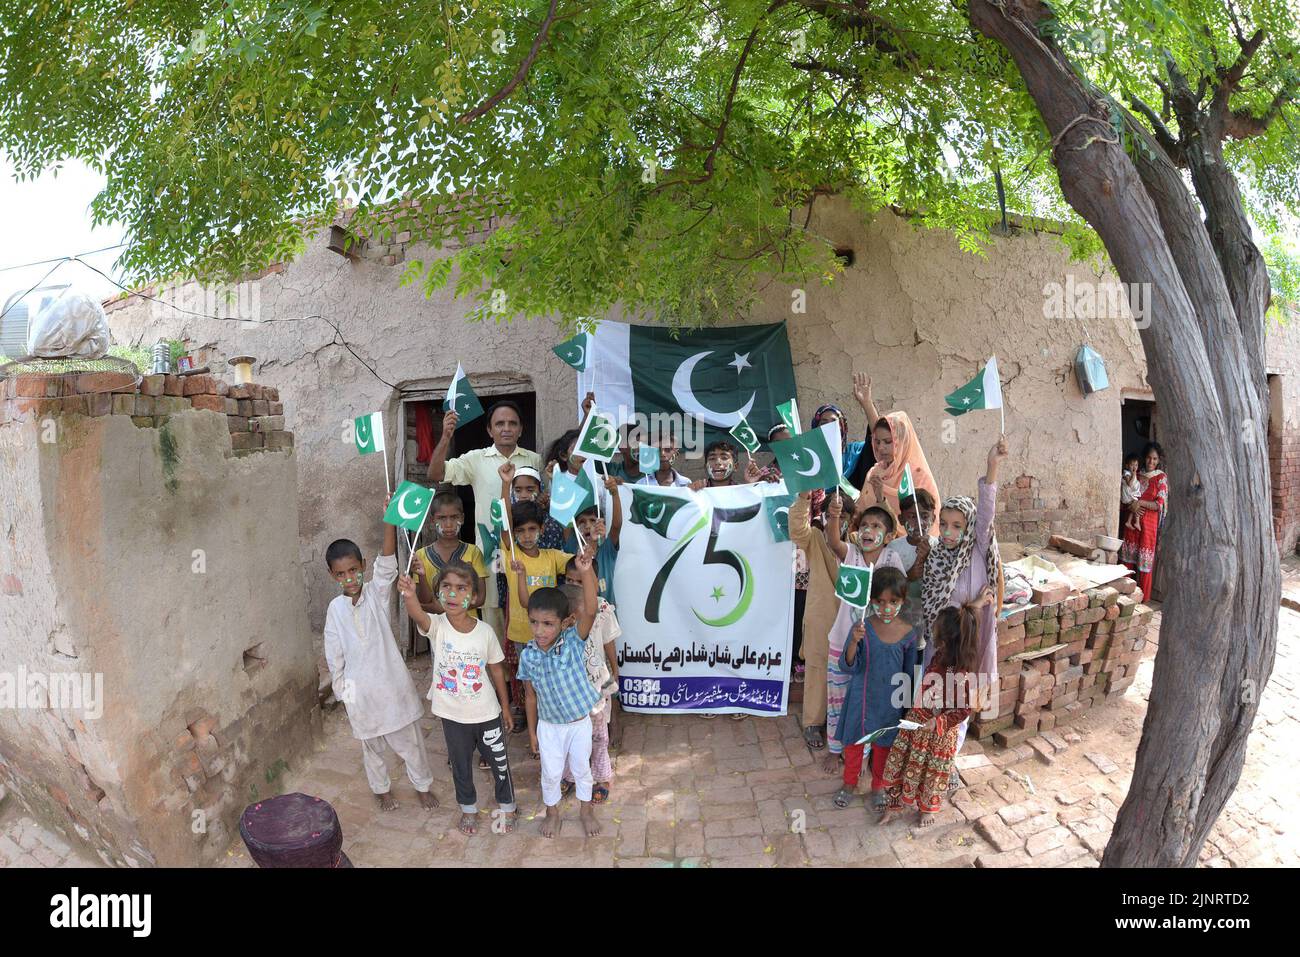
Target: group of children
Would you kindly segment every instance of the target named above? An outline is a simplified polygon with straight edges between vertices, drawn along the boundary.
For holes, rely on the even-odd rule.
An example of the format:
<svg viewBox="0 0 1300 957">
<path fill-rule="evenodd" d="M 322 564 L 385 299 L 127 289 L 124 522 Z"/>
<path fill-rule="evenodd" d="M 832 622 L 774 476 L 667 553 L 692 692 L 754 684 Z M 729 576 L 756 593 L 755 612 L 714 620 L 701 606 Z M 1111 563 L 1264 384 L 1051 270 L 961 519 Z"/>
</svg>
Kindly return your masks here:
<svg viewBox="0 0 1300 957">
<path fill-rule="evenodd" d="M 739 476 L 739 451 L 727 441 L 715 442 L 705 450 L 705 478 L 691 483 L 672 467 L 678 450 L 671 436 L 658 442 L 658 469 L 643 474 L 633 447 L 599 479 L 573 450 L 577 429 L 553 444 L 545 471 L 585 479 L 597 498 L 567 529 L 550 518 L 543 471 L 507 460 L 500 467 L 501 497 L 509 503 L 509 526 L 495 543 L 501 556 L 494 576 L 478 546 L 461 540 L 465 509 L 456 493 L 438 492 L 428 512 L 435 541 L 417 552 L 414 578 L 397 574 L 395 529 L 388 524 L 370 583 L 362 582 L 366 564 L 356 544 L 342 539 L 330 545 L 325 559 L 342 592 L 329 606 L 324 645 L 336 692 L 362 745 L 366 777 L 382 808 L 396 808 L 382 756 L 387 746 L 398 752 L 424 807 L 437 806 L 420 723 L 424 711 L 388 625 L 387 602 L 395 582 L 412 621 L 429 642 L 433 669 L 427 700 L 442 725 L 464 834 L 475 834 L 479 823 L 473 759 L 493 777 L 501 832 L 516 828 L 517 802 L 506 744 L 509 733 L 529 733 L 529 758 L 539 759 L 547 838 L 557 833 L 561 797 L 576 790 L 584 833 L 600 833 L 592 806 L 608 800 L 613 777 L 609 738 L 616 715 L 618 622 L 611 594 L 622 518 L 616 486 L 626 483 L 703 488 L 781 480 L 775 464 L 762 469 L 750 455 Z M 941 501 L 906 413 L 878 414 L 865 377 L 855 375 L 854 390 L 871 424 L 866 442 L 844 442 L 844 472 L 863 487 L 855 500 L 836 490 L 804 492 L 790 508 L 789 531 L 797 549 L 795 658 L 803 661 L 805 741 L 813 751 L 827 749 L 826 771 L 843 774 L 835 804 L 847 806 L 866 766 L 874 805 L 887 818 L 905 806 L 919 809 L 923 826 L 931 821 L 951 783 L 969 715 L 983 705 L 996 681 L 996 617 L 1001 601 L 1001 566 L 992 526 L 999 465 L 1008 453 L 1004 438 L 991 449 L 976 500 L 960 496 Z M 839 566 L 872 567 L 871 606 L 861 612 L 835 597 Z M 479 614 L 491 589 L 497 589 L 502 635 Z M 812 416 L 813 429 L 844 414 L 826 404 Z M 766 436 L 770 443 L 790 436 L 780 424 Z"/>
</svg>

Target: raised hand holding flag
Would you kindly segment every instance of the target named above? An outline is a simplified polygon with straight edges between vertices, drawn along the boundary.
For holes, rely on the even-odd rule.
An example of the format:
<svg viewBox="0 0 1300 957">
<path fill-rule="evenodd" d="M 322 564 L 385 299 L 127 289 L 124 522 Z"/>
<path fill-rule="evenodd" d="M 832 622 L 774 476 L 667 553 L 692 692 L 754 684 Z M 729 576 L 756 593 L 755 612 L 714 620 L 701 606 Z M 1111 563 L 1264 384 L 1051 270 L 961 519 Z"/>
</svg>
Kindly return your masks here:
<svg viewBox="0 0 1300 957">
<path fill-rule="evenodd" d="M 756 435 L 746 419 L 742 416 L 737 425 L 730 430 L 729 434 L 736 439 L 751 456 L 761 448 L 760 443 Z"/>
<path fill-rule="evenodd" d="M 482 415 L 484 411 L 480 401 L 472 389 L 464 372 L 462 364 L 458 362 L 457 369 L 443 403 L 443 412 L 456 412 L 458 426 L 464 425 Z"/>
<path fill-rule="evenodd" d="M 375 412 L 354 418 L 353 437 L 358 453 L 363 455 L 380 452 L 384 463 L 386 490 L 391 496 L 392 491 L 387 462 L 382 412 Z"/>
<path fill-rule="evenodd" d="M 610 462 L 619 449 L 619 434 L 613 418 L 593 408 L 583 424 L 573 450 L 573 454 L 577 454 L 589 459 Z"/>
<path fill-rule="evenodd" d="M 835 593 L 842 600 L 853 607 L 865 609 L 870 600 L 873 566 L 861 567 L 841 564 L 836 579 Z"/>
</svg>

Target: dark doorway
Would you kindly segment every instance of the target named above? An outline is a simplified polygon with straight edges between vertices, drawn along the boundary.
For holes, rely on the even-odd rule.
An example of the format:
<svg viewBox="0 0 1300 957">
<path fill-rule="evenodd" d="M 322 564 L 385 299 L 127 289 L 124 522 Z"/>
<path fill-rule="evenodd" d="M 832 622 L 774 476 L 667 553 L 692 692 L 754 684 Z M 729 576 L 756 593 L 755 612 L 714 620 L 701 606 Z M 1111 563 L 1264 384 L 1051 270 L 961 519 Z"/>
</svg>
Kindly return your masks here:
<svg viewBox="0 0 1300 957">
<path fill-rule="evenodd" d="M 1127 398 L 1122 400 L 1121 413 L 1122 418 L 1121 447 L 1124 455 L 1139 454 L 1147 442 L 1157 441 L 1157 416 L 1155 401 Z"/>
</svg>

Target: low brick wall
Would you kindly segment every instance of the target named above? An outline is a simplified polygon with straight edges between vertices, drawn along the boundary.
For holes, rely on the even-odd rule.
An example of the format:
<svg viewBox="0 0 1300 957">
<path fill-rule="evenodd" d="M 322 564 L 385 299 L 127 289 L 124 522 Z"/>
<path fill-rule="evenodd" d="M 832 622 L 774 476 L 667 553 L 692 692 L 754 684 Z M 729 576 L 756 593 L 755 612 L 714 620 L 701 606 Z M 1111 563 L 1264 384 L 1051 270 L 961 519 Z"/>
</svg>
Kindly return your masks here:
<svg viewBox="0 0 1300 957">
<path fill-rule="evenodd" d="M 1050 493 L 1043 489 L 1038 478 L 1030 475 L 1020 475 L 1013 481 L 999 484 L 995 528 L 999 541 L 1027 545 L 1046 545 L 1051 535 L 1064 532 L 1067 521 L 1073 517 L 1065 501 L 1057 494 Z"/>
<path fill-rule="evenodd" d="M 236 454 L 294 447 L 293 434 L 285 429 L 284 411 L 277 388 L 256 384 L 232 385 L 210 374 L 143 376 L 136 385 L 123 386 L 113 391 L 97 391 L 109 384 L 104 377 L 115 374 L 85 373 L 71 382 L 35 376 L 19 376 L 8 389 L 9 401 L 0 404 L 0 422 L 32 415 L 36 416 L 81 414 L 86 416 L 125 415 L 139 428 L 160 428 L 170 415 L 193 409 L 212 411 L 226 415 L 233 450 Z"/>
<path fill-rule="evenodd" d="M 1014 612 L 998 622 L 999 700 L 997 718 L 973 718 L 969 733 L 978 739 L 991 738 L 998 746 L 1011 747 L 1041 732 L 1072 721 L 1080 713 L 1126 691 L 1134 679 L 1154 610 L 1142 603 L 1141 591 L 1131 579 L 1123 578 L 1102 587 L 1071 593 L 1060 601 Z"/>
</svg>

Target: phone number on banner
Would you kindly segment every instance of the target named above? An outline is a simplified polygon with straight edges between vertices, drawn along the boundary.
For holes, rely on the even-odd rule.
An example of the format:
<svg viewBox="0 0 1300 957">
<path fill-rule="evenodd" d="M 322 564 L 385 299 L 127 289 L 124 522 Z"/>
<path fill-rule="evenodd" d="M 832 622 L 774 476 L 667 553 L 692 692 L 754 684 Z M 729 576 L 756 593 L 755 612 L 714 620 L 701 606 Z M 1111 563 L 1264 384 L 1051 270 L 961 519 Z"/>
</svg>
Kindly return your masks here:
<svg viewBox="0 0 1300 957">
<path fill-rule="evenodd" d="M 726 709 L 741 709 L 772 714 L 782 713 L 784 682 L 777 680 L 722 678 L 707 676 L 685 676 L 678 678 L 645 678 L 620 676 L 620 702 L 626 708 L 664 708 L 678 710 L 706 711 Z"/>
</svg>

